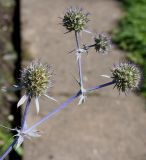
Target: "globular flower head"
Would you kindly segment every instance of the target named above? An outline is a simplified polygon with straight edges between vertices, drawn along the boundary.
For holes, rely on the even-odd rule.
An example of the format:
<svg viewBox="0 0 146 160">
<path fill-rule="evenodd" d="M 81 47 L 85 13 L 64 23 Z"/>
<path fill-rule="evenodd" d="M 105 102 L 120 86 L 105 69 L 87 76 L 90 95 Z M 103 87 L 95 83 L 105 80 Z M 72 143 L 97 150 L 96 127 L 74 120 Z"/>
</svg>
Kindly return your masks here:
<svg viewBox="0 0 146 160">
<path fill-rule="evenodd" d="M 137 68 L 134 64 L 126 63 L 120 63 L 119 65 L 115 65 L 113 69 L 111 70 L 112 74 L 113 81 L 115 82 L 115 86 L 119 91 L 119 92 L 121 91 L 126 93 L 130 90 L 134 90 L 133 89 L 138 87 L 141 79 L 141 73 L 138 67 Z"/>
<path fill-rule="evenodd" d="M 70 31 L 74 31 L 79 32 L 84 29 L 86 25 L 89 20 L 88 17 L 88 13 L 86 14 L 82 12 L 84 11 L 80 8 L 74 8 L 72 7 L 68 9 L 67 10 L 63 18 L 63 25 L 70 33 Z"/>
<path fill-rule="evenodd" d="M 46 94 L 47 90 L 52 86 L 53 79 L 52 78 L 53 74 L 52 67 L 46 64 L 43 64 L 38 61 L 34 61 L 24 69 L 22 71 L 21 79 L 22 85 L 26 91 L 27 96 L 28 95 L 31 95 L 33 97 L 38 97 L 44 94 Z"/>
<path fill-rule="evenodd" d="M 95 44 L 94 46 L 97 53 L 98 52 L 104 54 L 108 53 L 110 51 L 111 47 L 111 39 L 107 36 L 104 34 L 98 34 L 100 35 L 96 35 L 94 38 Z"/>
</svg>

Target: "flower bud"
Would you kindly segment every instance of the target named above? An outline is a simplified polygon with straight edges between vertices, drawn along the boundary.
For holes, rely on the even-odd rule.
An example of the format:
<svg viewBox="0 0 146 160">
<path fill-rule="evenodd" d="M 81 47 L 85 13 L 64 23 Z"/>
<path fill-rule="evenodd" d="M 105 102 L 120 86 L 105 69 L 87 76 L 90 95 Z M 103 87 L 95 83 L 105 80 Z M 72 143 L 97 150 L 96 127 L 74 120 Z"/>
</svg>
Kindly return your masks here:
<svg viewBox="0 0 146 160">
<path fill-rule="evenodd" d="M 104 54 L 108 53 L 110 51 L 111 47 L 111 39 L 104 34 L 99 34 L 99 35 L 94 37 L 95 45 L 94 46 L 97 53 L 98 50 L 99 53 Z"/>
</svg>

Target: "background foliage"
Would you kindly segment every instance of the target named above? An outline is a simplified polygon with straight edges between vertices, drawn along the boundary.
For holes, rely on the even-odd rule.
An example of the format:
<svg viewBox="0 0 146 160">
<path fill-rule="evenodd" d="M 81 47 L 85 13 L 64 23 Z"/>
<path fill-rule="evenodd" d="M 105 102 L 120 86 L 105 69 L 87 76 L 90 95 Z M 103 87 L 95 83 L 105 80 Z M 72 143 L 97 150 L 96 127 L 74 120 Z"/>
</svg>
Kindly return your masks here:
<svg viewBox="0 0 146 160">
<path fill-rule="evenodd" d="M 145 76 L 146 74 L 146 0 L 120 0 L 120 2 L 125 12 L 124 16 L 119 22 L 118 27 L 114 32 L 113 40 L 119 47 L 120 48 L 128 52 L 127 57 L 129 59 L 135 63 L 141 66 L 143 72 Z M 146 79 L 144 76 L 141 89 L 142 94 L 146 97 Z"/>
</svg>

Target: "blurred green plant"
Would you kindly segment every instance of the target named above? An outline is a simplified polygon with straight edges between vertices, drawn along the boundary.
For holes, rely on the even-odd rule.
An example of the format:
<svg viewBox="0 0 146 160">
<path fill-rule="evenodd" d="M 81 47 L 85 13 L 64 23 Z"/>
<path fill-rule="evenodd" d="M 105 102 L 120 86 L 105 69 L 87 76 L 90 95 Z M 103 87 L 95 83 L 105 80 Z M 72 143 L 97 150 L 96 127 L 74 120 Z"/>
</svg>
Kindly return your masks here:
<svg viewBox="0 0 146 160">
<path fill-rule="evenodd" d="M 6 144 L 10 138 L 10 135 L 8 134 L 4 134 L 6 133 L 1 130 L 0 131 L 0 154 L 5 150 L 7 146 L 4 146 L 4 144 Z"/>
<path fill-rule="evenodd" d="M 6 134 L 6 131 L 2 129 L 0 129 L 0 155 L 4 152 L 13 140 L 12 136 L 13 138 L 13 135 L 12 134 L 8 132 Z M 17 148 L 14 148 L 18 155 L 22 156 L 23 155 L 23 151 L 22 147 L 18 147 L 20 148 L 15 149 Z M 8 160 L 8 159 L 9 158 L 5 159 Z M 8 145 L 3 145 L 6 144 Z"/>
<path fill-rule="evenodd" d="M 120 0 L 120 2 L 122 5 L 125 12 L 124 16 L 119 22 L 118 28 L 117 29 L 113 31 L 113 42 L 115 42 L 118 46 L 119 48 L 124 50 L 128 52 L 127 57 L 128 59 L 141 66 L 144 75 L 146 75 L 146 13 L 146 0 Z M 141 92 L 146 98 L 146 78 L 143 78 L 141 90 Z"/>
<path fill-rule="evenodd" d="M 15 5 L 15 1 L 13 0 L 0 0 L 1 2 L 0 3 L 1 3 L 3 7 L 8 7 L 9 8 L 14 6 Z"/>
</svg>

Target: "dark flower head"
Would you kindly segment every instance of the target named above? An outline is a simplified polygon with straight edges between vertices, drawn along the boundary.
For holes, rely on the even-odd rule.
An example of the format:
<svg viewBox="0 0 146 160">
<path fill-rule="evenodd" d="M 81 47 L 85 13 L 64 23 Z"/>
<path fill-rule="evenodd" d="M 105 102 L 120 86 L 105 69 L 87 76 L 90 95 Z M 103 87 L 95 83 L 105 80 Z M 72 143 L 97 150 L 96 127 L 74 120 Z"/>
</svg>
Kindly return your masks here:
<svg viewBox="0 0 146 160">
<path fill-rule="evenodd" d="M 88 18 L 88 14 L 83 13 L 83 10 L 80 8 L 74 8 L 72 7 L 68 9 L 67 10 L 63 18 L 63 25 L 69 32 L 74 31 L 79 32 L 84 29 L 86 25 L 89 20 Z"/>
<path fill-rule="evenodd" d="M 130 90 L 133 90 L 134 88 L 138 88 L 141 78 L 141 73 L 138 67 L 137 68 L 134 64 L 128 63 L 120 63 L 119 65 L 113 66 L 115 67 L 111 70 L 112 74 L 113 81 L 115 82 L 115 86 L 119 91 L 119 92 L 121 91 L 126 93 Z"/>
<path fill-rule="evenodd" d="M 109 52 L 111 48 L 111 39 L 107 36 L 104 34 L 99 34 L 99 35 L 94 37 L 95 45 L 94 45 L 96 52 L 98 51 L 100 53 L 105 54 Z"/>
</svg>

